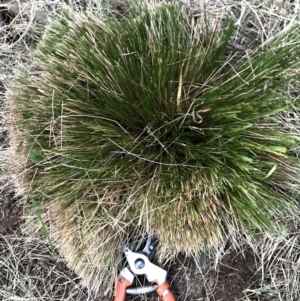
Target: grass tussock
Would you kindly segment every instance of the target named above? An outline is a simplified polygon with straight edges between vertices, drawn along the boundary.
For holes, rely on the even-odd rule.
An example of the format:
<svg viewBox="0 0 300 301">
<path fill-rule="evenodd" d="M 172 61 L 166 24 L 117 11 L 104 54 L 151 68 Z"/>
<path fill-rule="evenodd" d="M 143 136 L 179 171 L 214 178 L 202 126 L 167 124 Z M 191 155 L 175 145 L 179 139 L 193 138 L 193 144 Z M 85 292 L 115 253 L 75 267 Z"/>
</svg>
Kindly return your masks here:
<svg viewBox="0 0 300 301">
<path fill-rule="evenodd" d="M 65 11 L 48 27 L 36 53 L 34 67 L 27 71 L 23 70 L 14 84 L 11 98 L 14 111 L 22 114 L 15 128 L 26 152 L 27 164 L 26 175 L 30 199 L 47 211 L 53 239 L 66 256 L 72 268 L 94 288 L 99 288 L 99 279 L 110 281 L 128 234 L 138 225 L 151 230 L 160 238 L 162 259 L 171 252 L 195 252 L 201 249 L 217 248 L 228 233 L 242 232 L 255 236 L 266 231 L 280 231 L 282 224 L 292 224 L 297 211 L 294 202 L 299 188 L 299 163 L 296 155 L 299 147 L 299 132 L 287 129 L 282 114 L 291 114 L 295 105 L 287 93 L 283 93 L 287 82 L 298 76 L 300 48 L 299 41 L 299 28 L 293 28 L 256 50 L 232 52 L 228 46 L 236 28 L 230 19 L 216 22 L 204 11 L 196 18 L 187 6 L 176 2 L 169 4 L 135 4 L 121 20 L 108 12 L 99 16 Z"/>
</svg>

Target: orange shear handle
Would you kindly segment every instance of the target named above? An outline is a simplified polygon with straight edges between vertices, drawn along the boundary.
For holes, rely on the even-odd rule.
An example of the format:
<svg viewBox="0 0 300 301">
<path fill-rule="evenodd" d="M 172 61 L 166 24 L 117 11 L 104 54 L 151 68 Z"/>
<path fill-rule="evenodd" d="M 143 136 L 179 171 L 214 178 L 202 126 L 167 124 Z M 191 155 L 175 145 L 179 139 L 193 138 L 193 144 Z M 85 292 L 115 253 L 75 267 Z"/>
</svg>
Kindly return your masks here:
<svg viewBox="0 0 300 301">
<path fill-rule="evenodd" d="M 131 286 L 132 283 L 124 277 L 120 275 L 119 275 L 116 280 L 116 284 L 115 293 L 114 301 L 124 301 L 126 296 L 126 288 L 130 286 Z"/>
<path fill-rule="evenodd" d="M 159 286 L 156 291 L 159 296 L 160 297 L 162 301 L 176 301 L 175 298 L 174 294 L 169 290 L 169 283 L 167 282 L 165 282 Z"/>
</svg>

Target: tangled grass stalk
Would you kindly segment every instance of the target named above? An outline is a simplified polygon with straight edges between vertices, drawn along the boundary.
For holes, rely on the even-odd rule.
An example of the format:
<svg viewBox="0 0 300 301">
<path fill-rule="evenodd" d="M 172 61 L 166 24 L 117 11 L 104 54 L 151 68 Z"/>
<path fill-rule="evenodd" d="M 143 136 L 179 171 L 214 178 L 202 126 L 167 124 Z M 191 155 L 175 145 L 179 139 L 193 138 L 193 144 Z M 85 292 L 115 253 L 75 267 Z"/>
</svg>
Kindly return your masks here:
<svg viewBox="0 0 300 301">
<path fill-rule="evenodd" d="M 287 131 L 281 114 L 288 114 L 292 109 L 292 100 L 282 91 L 289 80 L 298 76 L 300 51 L 299 28 L 292 29 L 261 48 L 242 52 L 229 52 L 228 45 L 234 32 L 233 22 L 226 20 L 214 22 L 205 11 L 196 17 L 186 5 L 176 2 L 155 4 L 143 1 L 132 6 L 121 19 L 106 11 L 100 16 L 64 11 L 47 29 L 36 53 L 34 68 L 23 70 L 14 84 L 11 99 L 16 116 L 20 115 L 16 128 L 26 159 L 26 181 L 30 183 L 29 196 L 40 207 L 46 206 L 53 229 L 52 238 L 65 255 L 72 268 L 94 289 L 99 289 L 99 280 L 109 281 L 130 232 L 136 229 L 152 230 L 161 240 L 161 259 L 171 252 L 193 253 L 203 249 L 217 247 L 227 233 L 246 232 L 254 236 L 266 231 L 280 231 L 283 224 L 292 223 L 296 208 L 294 197 L 299 190 L 299 163 L 296 156 L 290 150 L 299 148 L 299 136 L 297 132 Z"/>
</svg>

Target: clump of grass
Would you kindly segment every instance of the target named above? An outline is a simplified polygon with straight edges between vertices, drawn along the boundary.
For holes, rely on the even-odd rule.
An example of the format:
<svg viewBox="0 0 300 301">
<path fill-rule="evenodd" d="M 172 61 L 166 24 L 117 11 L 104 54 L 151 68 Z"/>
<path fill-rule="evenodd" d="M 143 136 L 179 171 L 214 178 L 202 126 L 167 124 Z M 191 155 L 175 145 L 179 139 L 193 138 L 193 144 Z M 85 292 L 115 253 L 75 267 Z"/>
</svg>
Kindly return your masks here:
<svg viewBox="0 0 300 301">
<path fill-rule="evenodd" d="M 252 51 L 232 53 L 228 50 L 228 44 L 234 32 L 233 22 L 229 20 L 213 22 L 205 11 L 196 19 L 188 7 L 177 2 L 156 4 L 143 2 L 132 6 L 121 20 L 105 11 L 99 16 L 64 11 L 47 29 L 36 54 L 34 67 L 20 75 L 13 88 L 12 100 L 15 111 L 22 115 L 17 124 L 17 130 L 28 159 L 26 174 L 30 188 L 29 197 L 42 208 L 46 208 L 51 222 L 53 240 L 64 253 L 73 269 L 94 289 L 99 288 L 99 280 L 110 280 L 129 232 L 138 226 L 146 230 L 151 229 L 161 240 L 161 259 L 171 252 L 192 253 L 202 249 L 217 247 L 227 234 L 238 232 L 256 235 L 262 232 L 279 230 L 282 224 L 292 223 L 295 207 L 293 196 L 299 189 L 299 164 L 295 155 L 289 151 L 300 146 L 298 132 L 287 131 L 281 114 L 292 111 L 291 99 L 281 91 L 289 80 L 298 76 L 299 29 L 295 28 L 262 47 Z"/>
</svg>

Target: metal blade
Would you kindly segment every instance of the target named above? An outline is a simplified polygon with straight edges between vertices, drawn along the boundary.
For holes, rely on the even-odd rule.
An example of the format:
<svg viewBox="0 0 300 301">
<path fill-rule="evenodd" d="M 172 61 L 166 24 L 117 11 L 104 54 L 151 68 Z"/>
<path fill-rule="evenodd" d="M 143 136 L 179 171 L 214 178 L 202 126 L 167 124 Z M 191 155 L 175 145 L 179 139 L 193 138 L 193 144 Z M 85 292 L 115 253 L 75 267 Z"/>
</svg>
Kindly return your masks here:
<svg viewBox="0 0 300 301">
<path fill-rule="evenodd" d="M 142 251 L 143 254 L 147 256 L 150 261 L 151 261 L 155 254 L 158 244 L 158 240 L 154 237 L 148 236 L 146 244 L 143 250 Z"/>
<path fill-rule="evenodd" d="M 150 285 L 152 286 L 147 286 L 134 288 L 130 288 L 126 289 L 126 293 L 134 295 L 144 294 L 149 293 L 155 291 L 158 287 L 158 285 Z"/>
</svg>

